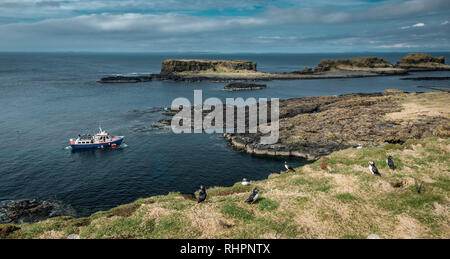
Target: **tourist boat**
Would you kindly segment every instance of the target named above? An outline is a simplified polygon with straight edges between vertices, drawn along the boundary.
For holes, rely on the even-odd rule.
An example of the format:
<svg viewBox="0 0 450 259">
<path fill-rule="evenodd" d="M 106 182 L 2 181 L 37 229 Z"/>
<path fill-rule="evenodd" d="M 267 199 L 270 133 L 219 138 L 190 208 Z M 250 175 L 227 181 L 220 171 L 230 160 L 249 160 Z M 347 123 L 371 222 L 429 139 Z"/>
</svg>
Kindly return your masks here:
<svg viewBox="0 0 450 259">
<path fill-rule="evenodd" d="M 97 148 L 116 147 L 120 145 L 124 139 L 124 136 L 112 136 L 105 131 L 99 128 L 99 133 L 92 135 L 78 135 L 78 138 L 74 139 L 70 139 L 70 144 L 73 149 L 78 149 Z"/>
</svg>

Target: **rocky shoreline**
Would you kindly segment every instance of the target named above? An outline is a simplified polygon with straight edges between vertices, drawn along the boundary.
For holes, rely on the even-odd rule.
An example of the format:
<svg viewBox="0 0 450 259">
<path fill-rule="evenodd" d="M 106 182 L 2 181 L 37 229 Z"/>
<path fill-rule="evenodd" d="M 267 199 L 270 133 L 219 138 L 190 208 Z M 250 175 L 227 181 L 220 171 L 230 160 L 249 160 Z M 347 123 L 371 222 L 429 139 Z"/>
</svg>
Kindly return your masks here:
<svg viewBox="0 0 450 259">
<path fill-rule="evenodd" d="M 450 80 L 450 77 L 408 77 L 404 78 L 400 78 L 400 80 L 405 80 L 422 81 L 435 81 Z"/>
<path fill-rule="evenodd" d="M 450 92 L 450 86 L 417 86 L 420 88 L 424 88 L 428 89 L 437 90 L 441 91 Z"/>
<path fill-rule="evenodd" d="M 384 143 L 402 143 L 409 138 L 421 138 L 433 136 L 450 136 L 450 114 L 447 110 L 450 95 L 446 93 L 404 93 L 398 90 L 388 90 L 382 93 L 364 94 L 350 94 L 334 96 L 295 98 L 280 101 L 280 137 L 278 143 L 271 145 L 263 145 L 258 142 L 262 135 L 258 133 L 254 134 L 245 133 L 235 134 L 223 134 L 224 138 L 228 140 L 233 147 L 251 154 L 277 156 L 290 156 L 304 158 L 308 160 L 315 160 L 336 151 L 351 147 L 366 146 L 377 146 Z M 414 108 L 413 112 L 420 116 L 410 116 L 409 106 Z"/>
<path fill-rule="evenodd" d="M 435 57 L 425 54 L 409 54 L 394 65 L 389 62 L 377 57 L 361 57 L 338 60 L 327 59 L 321 60 L 315 68 L 305 67 L 298 71 L 276 73 L 258 72 L 256 63 L 244 60 L 191 60 L 187 59 L 175 60 L 163 60 L 161 68 L 161 72 L 157 74 L 134 76 L 110 76 L 102 78 L 97 82 L 104 83 L 130 83 L 147 82 L 155 80 L 163 80 L 193 82 L 207 81 L 214 82 L 257 81 L 288 80 L 319 79 L 357 78 L 366 77 L 406 75 L 412 71 L 429 71 L 446 70 L 450 71 L 450 66 L 445 64 L 445 57 Z"/>
<path fill-rule="evenodd" d="M 407 93 L 397 90 L 387 90 L 381 93 L 370 93 L 348 94 L 336 96 L 306 97 L 280 100 L 279 129 L 279 141 L 272 145 L 260 145 L 260 140 L 263 135 L 259 133 L 248 133 L 248 121 L 245 121 L 247 133 L 226 133 L 222 135 L 236 149 L 255 155 L 288 156 L 303 158 L 309 160 L 315 160 L 336 151 L 352 147 L 365 146 L 377 146 L 384 143 L 402 143 L 409 138 L 421 138 L 433 136 L 450 136 L 450 113 L 447 108 L 450 95 L 442 92 L 422 93 Z M 167 119 L 160 121 L 162 127 L 170 124 L 170 119 L 175 113 L 166 113 Z M 246 113 L 246 119 L 248 119 L 248 107 Z M 206 116 L 209 112 L 204 112 L 202 116 Z M 227 128 L 225 120 L 222 124 Z"/>
<path fill-rule="evenodd" d="M 68 208 L 64 206 L 61 202 L 55 201 L 50 201 L 31 199 L 33 200 L 8 200 L 0 202 L 0 224 L 9 223 L 30 223 L 40 221 L 52 217 L 69 215 L 70 213 Z"/>
</svg>

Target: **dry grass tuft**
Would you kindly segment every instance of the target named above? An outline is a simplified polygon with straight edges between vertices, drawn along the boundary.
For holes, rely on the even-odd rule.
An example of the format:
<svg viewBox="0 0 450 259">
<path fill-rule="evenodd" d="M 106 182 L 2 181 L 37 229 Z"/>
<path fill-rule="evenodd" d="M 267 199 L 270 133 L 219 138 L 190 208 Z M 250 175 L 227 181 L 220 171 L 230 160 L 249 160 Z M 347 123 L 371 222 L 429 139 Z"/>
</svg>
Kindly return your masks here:
<svg viewBox="0 0 450 259">
<path fill-rule="evenodd" d="M 130 204 L 128 204 L 120 206 L 110 211 L 113 216 L 125 217 L 129 217 L 142 205 L 138 204 L 132 203 Z"/>
<path fill-rule="evenodd" d="M 321 169 L 323 170 L 327 170 L 328 168 L 328 158 L 326 157 L 324 157 L 320 160 L 322 161 L 321 164 Z"/>
</svg>

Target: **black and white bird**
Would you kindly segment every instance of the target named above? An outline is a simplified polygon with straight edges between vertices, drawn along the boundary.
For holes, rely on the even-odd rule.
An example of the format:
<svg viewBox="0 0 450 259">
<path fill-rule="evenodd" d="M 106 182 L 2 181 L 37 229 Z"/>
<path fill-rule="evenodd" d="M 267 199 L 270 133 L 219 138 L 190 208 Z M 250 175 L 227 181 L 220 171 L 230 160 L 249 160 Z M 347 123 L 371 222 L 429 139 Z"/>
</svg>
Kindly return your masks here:
<svg viewBox="0 0 450 259">
<path fill-rule="evenodd" d="M 388 156 L 388 159 L 387 157 L 386 162 L 388 166 L 391 170 L 395 170 L 395 166 L 393 160 L 392 161 L 392 156 Z"/>
<path fill-rule="evenodd" d="M 255 187 L 253 190 L 252 194 L 249 197 L 246 201 L 247 203 L 252 204 L 257 200 L 259 194 L 259 190 Z"/>
<path fill-rule="evenodd" d="M 293 167 L 287 164 L 287 161 L 285 161 L 285 165 L 284 165 L 288 172 L 289 171 L 294 171 Z"/>
<path fill-rule="evenodd" d="M 244 177 L 241 183 L 241 184 L 245 186 L 248 185 L 249 185 L 249 183 L 247 179 L 245 178 Z"/>
<path fill-rule="evenodd" d="M 200 187 L 200 191 L 198 197 L 198 203 L 199 203 L 203 202 L 206 198 L 207 196 L 207 192 L 205 186 L 201 185 Z"/>
<path fill-rule="evenodd" d="M 374 175 L 381 176 L 381 175 L 378 170 L 373 161 L 369 161 L 369 168 L 370 172 L 374 174 Z"/>
</svg>

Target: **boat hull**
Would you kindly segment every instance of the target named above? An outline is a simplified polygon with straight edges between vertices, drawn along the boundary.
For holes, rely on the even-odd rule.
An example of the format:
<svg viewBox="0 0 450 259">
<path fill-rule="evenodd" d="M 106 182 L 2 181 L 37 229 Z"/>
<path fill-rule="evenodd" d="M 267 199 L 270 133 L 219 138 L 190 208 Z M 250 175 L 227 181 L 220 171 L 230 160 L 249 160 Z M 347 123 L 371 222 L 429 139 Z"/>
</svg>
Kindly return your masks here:
<svg viewBox="0 0 450 259">
<path fill-rule="evenodd" d="M 88 144 L 75 144 L 71 143 L 72 150 L 73 149 L 89 149 L 102 148 L 113 147 L 117 147 L 121 145 L 124 139 L 123 137 L 119 137 L 109 142 L 94 143 Z"/>
</svg>

